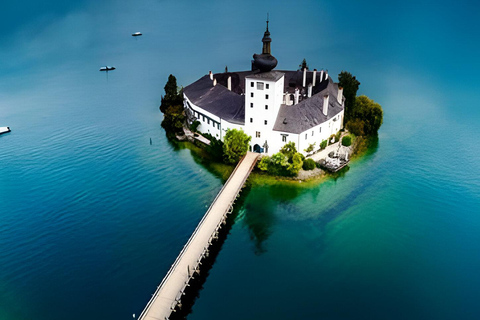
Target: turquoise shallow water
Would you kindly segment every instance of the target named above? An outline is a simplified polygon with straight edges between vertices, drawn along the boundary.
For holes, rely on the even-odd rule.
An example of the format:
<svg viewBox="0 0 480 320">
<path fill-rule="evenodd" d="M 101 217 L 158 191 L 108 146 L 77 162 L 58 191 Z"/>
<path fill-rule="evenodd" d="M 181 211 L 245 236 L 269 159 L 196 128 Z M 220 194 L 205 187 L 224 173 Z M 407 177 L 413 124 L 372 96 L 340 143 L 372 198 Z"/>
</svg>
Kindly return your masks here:
<svg viewBox="0 0 480 320">
<path fill-rule="evenodd" d="M 378 143 L 366 156 L 352 163 L 347 174 L 314 187 L 254 184 L 238 209 L 239 214 L 188 319 L 478 319 L 480 287 L 480 182 L 479 113 L 478 46 L 478 10 L 469 3 L 438 5 L 370 2 L 360 5 L 348 1 L 335 5 L 306 1 L 298 3 L 210 3 L 157 1 L 121 2 L 78 1 L 73 6 L 49 1 L 42 7 L 25 2 L 23 16 L 19 16 L 17 6 L 1 5 L 2 21 L 11 31 L 0 35 L 0 126 L 10 126 L 13 132 L 0 136 L 0 319 L 117 319 L 139 314 L 221 186 L 223 181 L 199 162 L 188 149 L 179 149 L 166 140 L 158 107 L 168 73 L 176 74 L 180 85 L 187 85 L 210 70 L 221 72 L 227 63 L 230 70 L 248 69 L 252 53 L 259 52 L 264 25 L 264 12 L 271 12 L 272 49 L 282 69 L 295 69 L 304 56 L 312 68 L 328 68 L 333 77 L 345 68 L 361 80 L 360 91 L 383 105 L 385 116 Z M 118 67 L 107 75 L 97 70 L 106 64 Z M 141 30 L 145 35 L 135 40 L 129 34 Z M 297 5 L 312 8 L 300 14 Z M 284 22 L 287 12 L 291 23 Z"/>
</svg>

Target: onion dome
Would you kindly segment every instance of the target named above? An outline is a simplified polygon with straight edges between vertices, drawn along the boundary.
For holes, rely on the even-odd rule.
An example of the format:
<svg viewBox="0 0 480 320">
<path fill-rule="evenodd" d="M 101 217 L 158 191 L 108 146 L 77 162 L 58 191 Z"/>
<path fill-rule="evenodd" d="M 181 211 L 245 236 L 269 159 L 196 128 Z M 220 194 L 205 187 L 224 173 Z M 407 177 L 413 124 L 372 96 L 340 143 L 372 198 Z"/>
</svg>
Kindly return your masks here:
<svg viewBox="0 0 480 320">
<path fill-rule="evenodd" d="M 270 46 L 271 40 L 269 31 L 268 26 L 269 21 L 267 19 L 267 25 L 266 30 L 262 39 L 263 44 L 262 53 L 261 55 L 255 54 L 253 56 L 254 60 L 252 65 L 257 69 L 258 69 L 262 72 L 266 72 L 270 71 L 275 68 L 278 62 L 276 58 L 271 54 L 271 50 Z"/>
</svg>

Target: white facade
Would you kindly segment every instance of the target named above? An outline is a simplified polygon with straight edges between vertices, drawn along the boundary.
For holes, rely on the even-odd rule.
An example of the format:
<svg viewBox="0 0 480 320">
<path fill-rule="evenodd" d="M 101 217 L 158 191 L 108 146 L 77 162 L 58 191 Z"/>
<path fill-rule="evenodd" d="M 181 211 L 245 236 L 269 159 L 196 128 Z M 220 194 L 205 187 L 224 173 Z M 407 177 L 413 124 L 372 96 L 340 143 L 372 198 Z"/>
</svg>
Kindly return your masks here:
<svg viewBox="0 0 480 320">
<path fill-rule="evenodd" d="M 244 130 L 248 135 L 252 137 L 251 142 L 251 150 L 259 152 L 263 149 L 263 153 L 271 154 L 275 147 L 271 148 L 268 141 L 272 141 L 275 134 L 273 130 L 279 109 L 283 101 L 284 76 L 283 75 L 277 80 L 270 80 L 253 77 L 246 77 L 245 82 L 245 123 Z"/>
<path fill-rule="evenodd" d="M 295 106 L 295 102 L 298 98 L 300 90 L 294 90 L 297 93 L 285 92 L 285 76 L 282 72 L 275 72 L 267 74 L 253 73 L 244 77 L 245 115 L 243 124 L 229 122 L 195 104 L 189 98 L 184 92 L 184 99 L 185 108 L 188 108 L 194 117 L 200 124 L 197 130 L 202 133 L 208 133 L 223 141 L 227 129 L 241 129 L 252 138 L 250 144 L 250 150 L 270 155 L 277 153 L 287 142 L 294 142 L 298 151 L 306 155 L 305 151 L 311 144 L 315 143 L 314 151 L 319 150 L 321 142 L 328 139 L 332 134 L 336 134 L 343 126 L 344 110 L 343 93 L 340 87 L 334 94 L 330 93 L 330 101 L 337 103 L 337 113 L 333 115 L 329 113 L 323 113 L 326 120 L 299 133 L 275 130 L 275 126 L 281 107 L 287 108 Z M 336 88 L 331 81 L 324 91 L 331 92 L 330 87 Z M 318 115 L 332 106 L 327 103 L 328 108 L 321 109 L 319 105 Z M 300 98 L 304 100 L 310 99 L 311 91 L 306 95 Z M 215 79 L 212 82 L 212 86 L 219 85 Z M 286 96 L 292 97 L 296 95 L 297 99 L 290 99 Z M 323 91 L 318 94 L 324 95 Z"/>
</svg>

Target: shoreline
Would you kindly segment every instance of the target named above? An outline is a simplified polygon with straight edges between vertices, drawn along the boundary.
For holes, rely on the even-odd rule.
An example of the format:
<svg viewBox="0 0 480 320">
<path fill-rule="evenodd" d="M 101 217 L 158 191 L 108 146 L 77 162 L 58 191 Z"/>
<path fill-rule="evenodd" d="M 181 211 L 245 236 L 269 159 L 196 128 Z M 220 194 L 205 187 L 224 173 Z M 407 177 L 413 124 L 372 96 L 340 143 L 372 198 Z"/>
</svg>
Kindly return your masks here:
<svg viewBox="0 0 480 320">
<path fill-rule="evenodd" d="M 247 181 L 252 185 L 268 185 L 279 184 L 311 186 L 318 185 L 323 183 L 330 178 L 334 179 L 344 175 L 349 170 L 350 164 L 348 166 L 335 173 L 330 173 L 324 170 L 317 168 L 308 171 L 301 169 L 298 175 L 295 177 L 273 176 L 261 171 L 257 168 L 254 169 Z M 205 150 L 194 142 L 173 140 L 172 143 L 181 145 L 190 150 L 195 161 L 203 165 L 208 171 L 226 181 L 233 170 L 234 166 L 213 160 Z M 350 163 L 352 163 L 366 155 L 371 147 L 378 143 L 378 138 L 371 141 L 371 137 L 356 137 L 354 143 L 350 148 L 351 150 Z M 312 159 L 315 154 L 309 157 Z"/>
</svg>

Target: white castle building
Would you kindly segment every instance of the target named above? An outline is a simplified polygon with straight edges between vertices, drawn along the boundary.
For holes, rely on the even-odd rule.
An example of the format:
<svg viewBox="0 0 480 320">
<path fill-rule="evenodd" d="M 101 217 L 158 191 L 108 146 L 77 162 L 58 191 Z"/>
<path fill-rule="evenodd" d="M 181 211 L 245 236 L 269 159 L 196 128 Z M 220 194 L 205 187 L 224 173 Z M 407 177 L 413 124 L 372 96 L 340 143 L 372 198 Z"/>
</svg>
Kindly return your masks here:
<svg viewBox="0 0 480 320">
<path fill-rule="evenodd" d="M 262 40 L 263 44 L 262 55 L 253 54 L 252 71 L 216 73 L 210 73 L 184 88 L 184 105 L 190 123 L 196 120 L 200 122 L 198 132 L 208 133 L 222 140 L 228 129 L 241 129 L 252 138 L 249 150 L 270 155 L 277 153 L 288 142 L 295 142 L 298 151 L 305 154 L 304 150 L 315 142 L 315 150 L 320 149 L 320 143 L 343 128 L 344 110 L 344 102 L 343 89 L 329 77 L 328 72 L 315 70 L 289 71 L 273 70 L 277 64 L 277 60 L 271 55 L 270 44 L 271 40 L 267 22 L 267 27 Z"/>
</svg>

